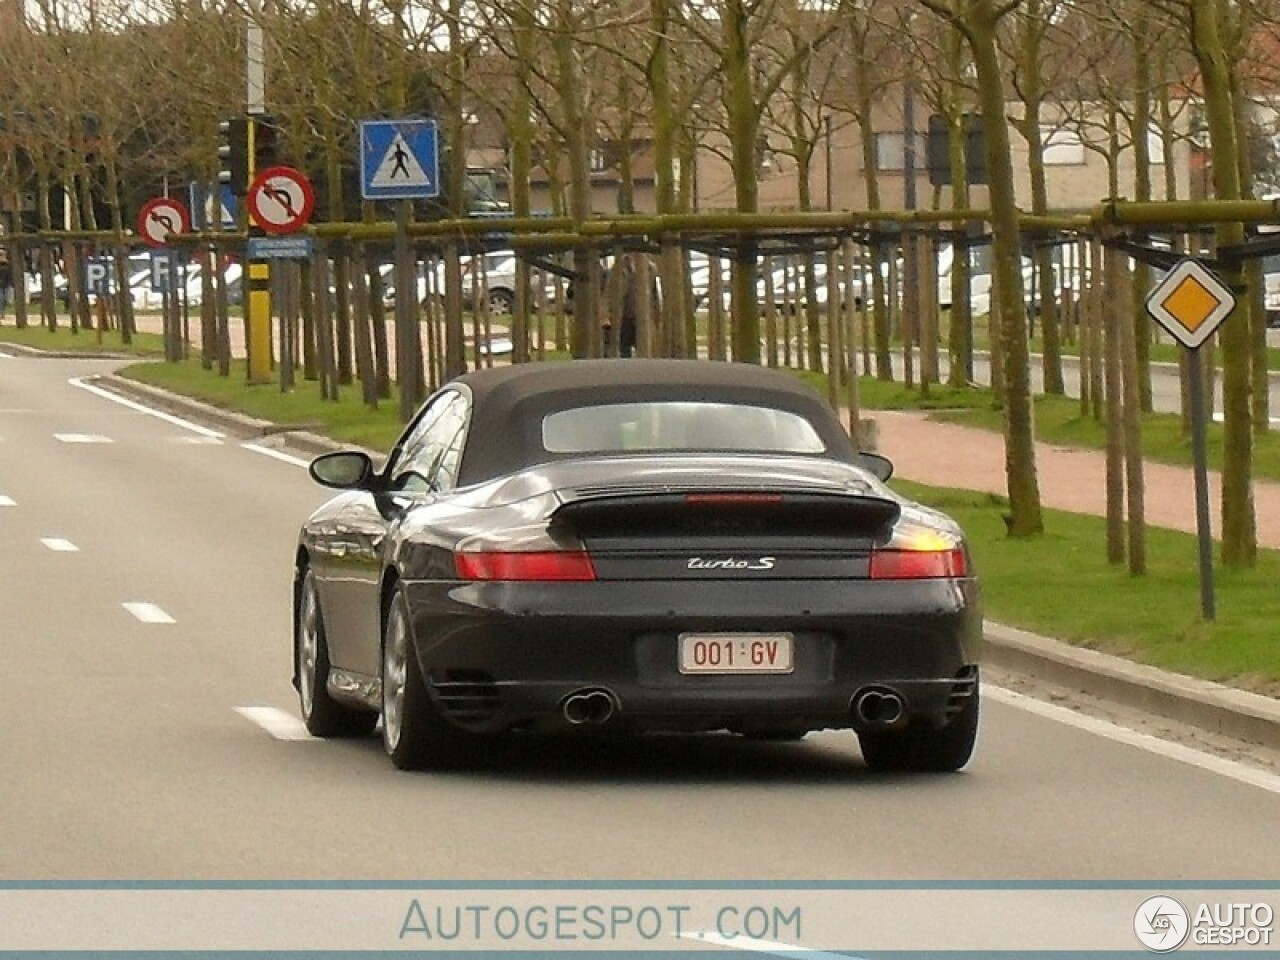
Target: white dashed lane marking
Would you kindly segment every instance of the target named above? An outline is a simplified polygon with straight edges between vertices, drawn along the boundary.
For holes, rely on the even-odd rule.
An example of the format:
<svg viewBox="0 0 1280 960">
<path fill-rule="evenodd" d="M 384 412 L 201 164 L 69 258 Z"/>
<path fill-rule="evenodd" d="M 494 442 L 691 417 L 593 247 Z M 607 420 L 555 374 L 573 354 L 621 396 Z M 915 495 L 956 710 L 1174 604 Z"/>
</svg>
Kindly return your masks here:
<svg viewBox="0 0 1280 960">
<path fill-rule="evenodd" d="M 5 495 L 0 495 L 0 507 L 11 507 L 16 506 L 16 502 L 11 498 Z"/>
<path fill-rule="evenodd" d="M 295 715 L 273 707 L 251 706 L 235 707 L 235 711 L 264 730 L 277 740 L 288 741 L 306 741 L 315 739 L 307 731 L 304 723 Z"/>
<path fill-rule="evenodd" d="M 177 622 L 172 618 L 166 612 L 155 604 L 144 602 L 126 602 L 121 605 L 131 614 L 142 623 L 165 624 L 171 624 Z"/>
<path fill-rule="evenodd" d="M 41 538 L 41 543 L 53 552 L 78 552 L 79 548 L 69 540 L 61 538 Z"/>
<path fill-rule="evenodd" d="M 62 442 L 72 444 L 105 444 L 114 442 L 111 438 L 102 435 L 74 433 L 55 433 L 54 437 Z"/>
</svg>

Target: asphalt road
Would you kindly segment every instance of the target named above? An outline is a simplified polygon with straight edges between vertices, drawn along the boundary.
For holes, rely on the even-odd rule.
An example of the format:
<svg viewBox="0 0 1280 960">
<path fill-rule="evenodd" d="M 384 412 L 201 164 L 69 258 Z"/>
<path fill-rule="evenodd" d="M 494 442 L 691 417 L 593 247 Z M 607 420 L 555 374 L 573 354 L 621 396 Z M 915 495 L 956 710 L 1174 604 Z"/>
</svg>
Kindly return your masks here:
<svg viewBox="0 0 1280 960">
<path fill-rule="evenodd" d="M 1274 880 L 1280 857 L 1280 776 L 1148 738 L 989 686 L 977 759 L 958 776 L 873 776 L 862 765 L 853 734 L 816 735 L 799 745 L 756 744 L 722 737 L 640 739 L 620 742 L 537 742 L 479 771 L 444 775 L 399 773 L 383 758 L 378 740 L 331 744 L 299 736 L 289 672 L 289 568 L 297 525 L 324 496 L 299 466 L 234 437 L 218 436 L 123 405 L 75 384 L 112 362 L 0 357 L 0 652 L 6 677 L 0 703 L 0 879 L 460 879 L 969 880 L 1194 879 Z"/>
</svg>

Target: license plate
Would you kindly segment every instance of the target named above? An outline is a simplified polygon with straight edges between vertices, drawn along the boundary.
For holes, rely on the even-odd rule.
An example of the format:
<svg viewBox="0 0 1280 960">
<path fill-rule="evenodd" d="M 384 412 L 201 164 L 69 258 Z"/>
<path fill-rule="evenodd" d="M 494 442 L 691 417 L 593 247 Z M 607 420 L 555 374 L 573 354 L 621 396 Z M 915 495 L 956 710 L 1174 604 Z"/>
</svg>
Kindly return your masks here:
<svg viewBox="0 0 1280 960">
<path fill-rule="evenodd" d="M 684 674 L 787 674 L 793 672 L 793 636 L 787 633 L 687 633 L 679 635 L 679 671 Z"/>
</svg>

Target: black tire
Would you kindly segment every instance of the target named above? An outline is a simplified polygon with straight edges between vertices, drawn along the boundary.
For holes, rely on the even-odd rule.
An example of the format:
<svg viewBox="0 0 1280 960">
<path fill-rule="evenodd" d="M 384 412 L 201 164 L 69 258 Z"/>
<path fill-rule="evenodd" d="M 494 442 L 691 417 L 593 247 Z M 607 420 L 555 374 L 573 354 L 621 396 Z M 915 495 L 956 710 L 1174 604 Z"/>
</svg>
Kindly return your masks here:
<svg viewBox="0 0 1280 960">
<path fill-rule="evenodd" d="M 396 767 L 403 770 L 444 769 L 459 766 L 475 757 L 479 738 L 454 726 L 440 714 L 432 700 L 424 682 L 411 635 L 407 603 L 401 587 L 397 585 L 389 603 L 384 623 L 382 654 L 383 743 L 385 751 Z"/>
<path fill-rule="evenodd" d="M 975 688 L 960 713 L 941 729 L 912 728 L 899 732 L 859 732 L 858 736 L 864 760 L 870 769 L 880 772 L 951 772 L 963 768 L 972 757 L 976 741 L 979 717 L 979 688 Z"/>
<path fill-rule="evenodd" d="M 294 656 L 301 714 L 308 732 L 317 737 L 328 738 L 369 736 L 377 723 L 377 714 L 340 704 L 329 695 L 327 683 L 331 665 L 327 649 L 327 640 L 313 572 L 307 569 L 301 586 L 295 623 Z"/>
</svg>

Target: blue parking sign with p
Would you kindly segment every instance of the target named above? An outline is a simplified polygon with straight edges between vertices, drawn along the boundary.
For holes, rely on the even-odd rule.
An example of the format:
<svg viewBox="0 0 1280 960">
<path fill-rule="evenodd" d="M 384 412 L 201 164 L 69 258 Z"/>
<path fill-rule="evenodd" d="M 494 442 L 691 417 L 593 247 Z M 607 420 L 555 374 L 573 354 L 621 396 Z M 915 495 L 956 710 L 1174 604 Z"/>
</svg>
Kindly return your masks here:
<svg viewBox="0 0 1280 960">
<path fill-rule="evenodd" d="M 85 261 L 85 288 L 89 293 L 100 296 L 111 293 L 112 283 L 111 277 L 113 262 L 110 257 L 87 257 Z"/>
<path fill-rule="evenodd" d="M 152 250 L 150 256 L 150 283 L 152 292 L 166 293 L 169 289 L 170 265 L 173 254 L 167 250 Z"/>
</svg>

